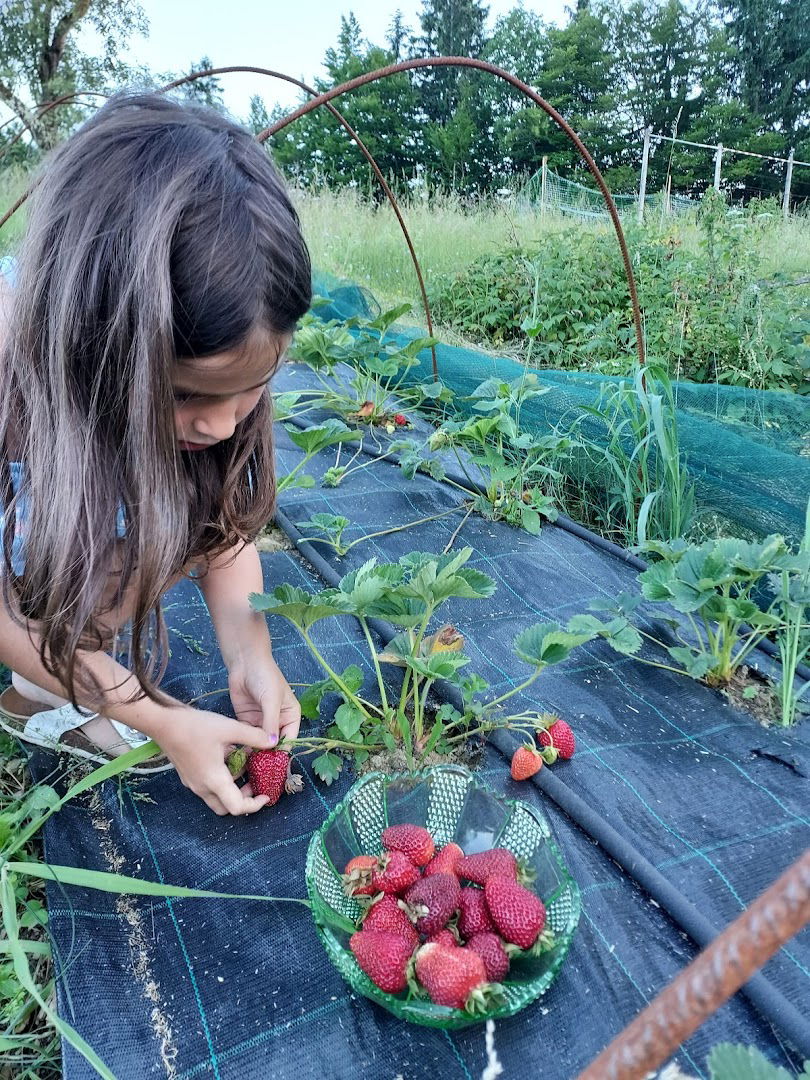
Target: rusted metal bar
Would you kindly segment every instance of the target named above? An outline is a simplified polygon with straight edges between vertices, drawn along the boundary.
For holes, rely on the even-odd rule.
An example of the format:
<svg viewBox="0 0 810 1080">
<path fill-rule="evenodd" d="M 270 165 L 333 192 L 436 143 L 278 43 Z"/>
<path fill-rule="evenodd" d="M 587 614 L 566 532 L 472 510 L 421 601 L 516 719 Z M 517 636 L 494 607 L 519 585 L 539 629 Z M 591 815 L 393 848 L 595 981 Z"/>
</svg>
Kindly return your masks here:
<svg viewBox="0 0 810 1080">
<path fill-rule="evenodd" d="M 743 985 L 780 948 L 810 922 L 810 853 L 810 848 L 680 973 L 609 1045 L 589 1067 L 579 1075 L 578 1080 L 641 1080 L 666 1061 L 693 1032 Z"/>
</svg>

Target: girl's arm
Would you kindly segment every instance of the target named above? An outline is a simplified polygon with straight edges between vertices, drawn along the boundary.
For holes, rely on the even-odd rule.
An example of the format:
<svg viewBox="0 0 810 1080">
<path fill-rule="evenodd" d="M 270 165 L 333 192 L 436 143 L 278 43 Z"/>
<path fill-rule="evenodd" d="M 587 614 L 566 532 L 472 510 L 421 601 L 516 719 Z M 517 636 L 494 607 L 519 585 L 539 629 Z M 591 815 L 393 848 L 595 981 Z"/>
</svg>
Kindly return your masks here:
<svg viewBox="0 0 810 1080">
<path fill-rule="evenodd" d="M 182 782 L 201 798 L 218 814 L 245 814 L 261 809 L 267 802 L 266 797 L 249 796 L 236 785 L 225 763 L 225 758 L 234 745 L 243 745 L 263 749 L 269 746 L 268 734 L 259 727 L 177 702 L 169 706 L 159 704 L 145 697 L 132 701 L 126 700 L 141 689 L 133 675 L 104 652 L 81 652 L 82 666 L 106 689 L 101 707 L 77 686 L 78 702 L 153 738 L 174 764 Z M 0 661 L 37 686 L 63 697 L 66 689 L 44 669 L 40 658 L 36 636 L 14 620 L 4 604 L 0 601 Z"/>
<path fill-rule="evenodd" d="M 229 679 L 229 687 L 233 706 L 238 719 L 262 726 L 274 745 L 280 738 L 297 736 L 300 720 L 300 707 L 291 689 L 272 656 L 271 641 L 265 616 L 250 608 L 249 593 L 263 591 L 263 577 L 259 555 L 254 543 L 224 553 L 212 562 L 198 582 L 212 618 Z"/>
</svg>

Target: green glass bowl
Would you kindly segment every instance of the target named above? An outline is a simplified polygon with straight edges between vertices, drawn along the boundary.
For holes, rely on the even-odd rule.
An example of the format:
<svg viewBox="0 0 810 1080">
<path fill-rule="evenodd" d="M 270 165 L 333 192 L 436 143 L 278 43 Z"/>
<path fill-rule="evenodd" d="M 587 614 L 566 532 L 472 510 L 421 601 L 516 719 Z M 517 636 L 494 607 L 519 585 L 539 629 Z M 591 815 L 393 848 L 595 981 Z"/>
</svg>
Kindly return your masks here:
<svg viewBox="0 0 810 1080">
<path fill-rule="evenodd" d="M 423 771 L 389 776 L 376 772 L 362 777 L 350 790 L 311 839 L 306 861 L 306 881 L 317 931 L 330 958 L 352 988 L 402 1019 L 440 1029 L 453 1029 L 513 1015 L 540 997 L 549 987 L 564 960 L 580 915 L 580 889 L 568 872 L 542 813 L 525 803 L 499 797 L 463 767 L 441 765 Z M 538 957 L 519 956 L 513 959 L 508 976 L 504 981 L 505 1002 L 485 1013 L 474 1016 L 404 994 L 394 996 L 379 989 L 359 966 L 347 945 L 362 909 L 358 902 L 344 894 L 340 875 L 352 856 L 380 853 L 382 832 L 388 825 L 411 823 L 426 826 L 438 848 L 453 840 L 469 855 L 493 847 L 505 847 L 536 872 L 532 887 L 547 908 L 547 926 L 554 931 L 556 945 Z"/>
</svg>

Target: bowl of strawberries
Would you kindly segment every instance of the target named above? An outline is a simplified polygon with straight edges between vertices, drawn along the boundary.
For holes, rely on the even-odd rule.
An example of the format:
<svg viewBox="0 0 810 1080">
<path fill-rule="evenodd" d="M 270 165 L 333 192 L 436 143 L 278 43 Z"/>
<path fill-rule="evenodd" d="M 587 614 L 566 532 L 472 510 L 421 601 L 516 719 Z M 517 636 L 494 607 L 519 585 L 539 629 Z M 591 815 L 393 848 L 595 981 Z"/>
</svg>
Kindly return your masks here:
<svg viewBox="0 0 810 1080">
<path fill-rule="evenodd" d="M 543 815 L 529 804 L 500 797 L 463 767 L 443 764 L 420 772 L 391 775 L 373 773 L 360 778 L 313 836 L 307 854 L 306 879 L 316 929 L 329 956 L 351 987 L 402 1019 L 442 1029 L 456 1029 L 484 1020 L 512 1016 L 546 992 L 563 962 L 580 915 L 579 889 L 568 871 Z"/>
</svg>

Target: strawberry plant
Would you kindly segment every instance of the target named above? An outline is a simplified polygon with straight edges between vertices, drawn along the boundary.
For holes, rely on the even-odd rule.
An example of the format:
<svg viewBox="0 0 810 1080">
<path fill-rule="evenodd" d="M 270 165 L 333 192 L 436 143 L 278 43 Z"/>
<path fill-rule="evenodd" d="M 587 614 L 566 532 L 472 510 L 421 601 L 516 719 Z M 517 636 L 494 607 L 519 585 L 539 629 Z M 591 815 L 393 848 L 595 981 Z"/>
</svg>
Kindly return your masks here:
<svg viewBox="0 0 810 1080">
<path fill-rule="evenodd" d="M 512 728 L 532 738 L 557 718 L 530 711 L 507 714 L 505 702 L 531 685 L 545 668 L 566 658 L 573 648 L 593 638 L 593 632 L 565 629 L 555 624 L 537 624 L 524 629 L 514 640 L 515 655 L 532 669 L 528 677 L 513 688 L 486 702 L 481 697 L 489 686 L 478 674 L 464 674 L 470 659 L 462 652 L 464 637 L 449 624 L 429 631 L 437 612 L 450 598 L 483 599 L 494 593 L 494 580 L 467 565 L 473 549 L 467 548 L 456 554 L 440 556 L 416 552 L 403 556 L 397 563 L 380 564 L 373 558 L 343 577 L 336 587 L 313 593 L 292 585 L 280 585 L 269 594 L 252 594 L 253 609 L 288 620 L 297 629 L 326 676 L 306 689 L 300 698 L 303 717 L 314 721 L 320 716 L 326 694 L 335 693 L 342 700 L 323 736 L 301 736 L 283 747 L 297 754 L 319 753 L 312 768 L 328 784 L 339 774 L 347 754 L 360 766 L 371 753 L 403 750 L 412 769 L 432 752 L 451 756 L 470 739 L 482 737 L 496 728 Z M 320 620 L 349 616 L 357 619 L 365 637 L 376 684 L 374 699 L 363 691 L 364 674 L 356 664 L 339 673 L 329 663 L 312 633 Z M 369 622 L 381 618 L 401 629 L 382 652 L 376 649 Z M 430 692 L 438 680 L 454 689 L 460 709 L 448 702 L 439 705 Z"/>
<path fill-rule="evenodd" d="M 294 444 L 304 451 L 304 456 L 287 475 L 279 478 L 277 484 L 277 493 L 296 487 L 312 487 L 316 484 L 313 477 L 301 471 L 314 456 L 327 447 L 358 439 L 358 433 L 352 430 L 337 418 L 329 418 L 318 426 L 302 429 L 289 425 L 285 425 L 287 431 Z"/>
<path fill-rule="evenodd" d="M 593 602 L 591 610 L 607 612 L 612 617 L 605 621 L 594 615 L 574 616 L 570 627 L 604 637 L 613 648 L 627 655 L 637 654 L 645 638 L 663 647 L 675 665 L 640 657 L 643 662 L 692 676 L 714 686 L 725 686 L 757 645 L 770 633 L 779 632 L 785 621 L 778 600 L 767 594 L 767 579 L 774 574 L 791 576 L 807 572 L 808 553 L 792 554 L 783 537 L 773 535 L 758 543 L 728 537 L 691 546 L 683 540 L 650 543 L 646 546 L 660 558 L 638 576 L 643 596 L 621 594 L 616 601 Z M 632 625 L 629 618 L 644 599 L 667 604 L 686 616 L 686 626 L 679 620 L 667 620 L 676 642 L 672 645 Z"/>
</svg>

